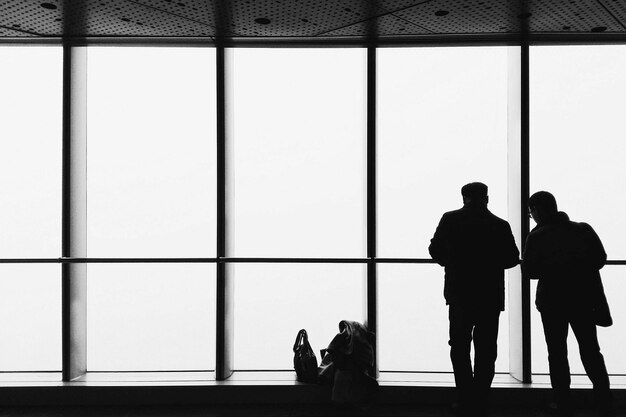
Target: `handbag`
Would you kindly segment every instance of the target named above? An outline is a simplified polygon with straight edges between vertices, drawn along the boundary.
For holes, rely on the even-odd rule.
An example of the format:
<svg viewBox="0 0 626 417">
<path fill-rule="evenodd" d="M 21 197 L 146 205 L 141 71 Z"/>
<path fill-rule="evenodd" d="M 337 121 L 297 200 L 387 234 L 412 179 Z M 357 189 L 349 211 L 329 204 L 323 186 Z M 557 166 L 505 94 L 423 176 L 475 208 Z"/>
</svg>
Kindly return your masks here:
<svg viewBox="0 0 626 417">
<path fill-rule="evenodd" d="M 294 366 L 297 377 L 297 381 L 302 382 L 307 382 L 312 383 L 317 382 L 318 375 L 317 372 L 317 359 L 309 343 L 307 333 L 305 329 L 301 329 L 298 333 L 293 347 L 294 357 Z"/>
</svg>

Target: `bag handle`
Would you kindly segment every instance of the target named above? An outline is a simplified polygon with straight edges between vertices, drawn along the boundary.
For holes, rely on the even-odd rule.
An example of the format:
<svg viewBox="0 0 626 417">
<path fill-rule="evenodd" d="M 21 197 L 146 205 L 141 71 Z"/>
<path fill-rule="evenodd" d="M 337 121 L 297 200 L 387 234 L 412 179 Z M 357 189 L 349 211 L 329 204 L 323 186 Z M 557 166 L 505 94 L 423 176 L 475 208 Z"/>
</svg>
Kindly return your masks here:
<svg viewBox="0 0 626 417">
<path fill-rule="evenodd" d="M 307 333 L 305 329 L 301 329 L 298 333 L 293 347 L 293 351 L 296 352 L 299 348 L 301 345 L 305 345 L 308 344 L 308 337 Z"/>
</svg>

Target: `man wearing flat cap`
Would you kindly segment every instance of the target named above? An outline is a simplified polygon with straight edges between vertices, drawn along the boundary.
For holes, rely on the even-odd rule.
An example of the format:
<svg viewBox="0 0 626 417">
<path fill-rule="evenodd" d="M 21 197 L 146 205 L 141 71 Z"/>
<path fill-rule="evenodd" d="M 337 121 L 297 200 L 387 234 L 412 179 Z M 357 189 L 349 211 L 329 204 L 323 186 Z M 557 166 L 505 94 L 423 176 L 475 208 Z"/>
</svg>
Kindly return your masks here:
<svg viewBox="0 0 626 417">
<path fill-rule="evenodd" d="M 433 259 L 445 269 L 444 297 L 449 307 L 449 337 L 450 353 L 458 396 L 457 411 L 462 414 L 473 415 L 486 410 L 490 387 L 494 377 L 497 352 L 497 340 L 500 312 L 504 310 L 504 270 L 516 266 L 519 262 L 519 251 L 515 243 L 509 223 L 488 211 L 488 186 L 479 182 L 473 182 L 462 187 L 463 208 L 445 213 L 442 217 L 429 246 L 429 251 Z M 472 340 L 474 344 L 474 370 L 470 356 Z"/>
</svg>

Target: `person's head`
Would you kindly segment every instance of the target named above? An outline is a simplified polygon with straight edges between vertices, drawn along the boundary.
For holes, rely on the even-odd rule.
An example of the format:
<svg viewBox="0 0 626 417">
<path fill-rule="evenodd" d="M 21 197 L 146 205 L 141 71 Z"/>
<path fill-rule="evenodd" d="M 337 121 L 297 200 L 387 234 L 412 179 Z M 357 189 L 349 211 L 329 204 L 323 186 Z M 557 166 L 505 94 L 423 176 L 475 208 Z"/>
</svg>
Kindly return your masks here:
<svg viewBox="0 0 626 417">
<path fill-rule="evenodd" d="M 540 191 L 535 193 L 529 198 L 528 207 L 530 216 L 538 223 L 539 223 L 557 213 L 557 205 L 555 197 L 550 193 L 546 191 Z"/>
<path fill-rule="evenodd" d="M 487 205 L 488 201 L 488 187 L 483 183 L 477 182 L 473 182 L 463 186 L 461 189 L 461 193 L 463 198 L 463 203 L 466 204 L 472 203 L 473 204 L 482 204 Z"/>
</svg>

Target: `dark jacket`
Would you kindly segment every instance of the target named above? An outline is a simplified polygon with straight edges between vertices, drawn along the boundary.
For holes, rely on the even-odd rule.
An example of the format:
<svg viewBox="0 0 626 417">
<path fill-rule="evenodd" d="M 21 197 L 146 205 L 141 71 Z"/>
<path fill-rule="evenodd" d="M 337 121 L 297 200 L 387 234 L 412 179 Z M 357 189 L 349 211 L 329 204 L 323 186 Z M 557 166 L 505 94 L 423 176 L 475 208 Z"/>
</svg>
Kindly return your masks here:
<svg viewBox="0 0 626 417">
<path fill-rule="evenodd" d="M 447 304 L 460 304 L 470 308 L 496 308 L 504 311 L 504 270 L 513 267 L 519 263 L 519 251 L 515 243 L 510 226 L 507 222 L 491 213 L 484 204 L 466 204 L 463 208 L 445 213 L 442 217 L 429 247 L 430 254 L 437 263 L 445 267 L 445 275 L 444 294 Z"/>
<path fill-rule="evenodd" d="M 590 311 L 599 296 L 605 296 L 597 292 L 601 290 L 599 270 L 605 265 L 607 256 L 601 241 L 590 225 L 571 221 L 565 212 L 559 212 L 535 227 L 527 237 L 522 266 L 525 275 L 529 278 L 539 280 L 537 287 L 536 306 L 541 311 L 547 308 L 555 308 L 571 312 L 581 312 Z"/>
<path fill-rule="evenodd" d="M 353 321 L 342 320 L 339 324 L 339 332 L 330 343 L 327 349 L 322 350 L 322 361 L 318 370 L 319 381 L 323 384 L 333 384 L 332 399 L 336 403 L 364 406 L 373 402 L 379 385 L 374 377 L 374 357 L 375 335 L 366 328 L 363 324 Z"/>
</svg>

